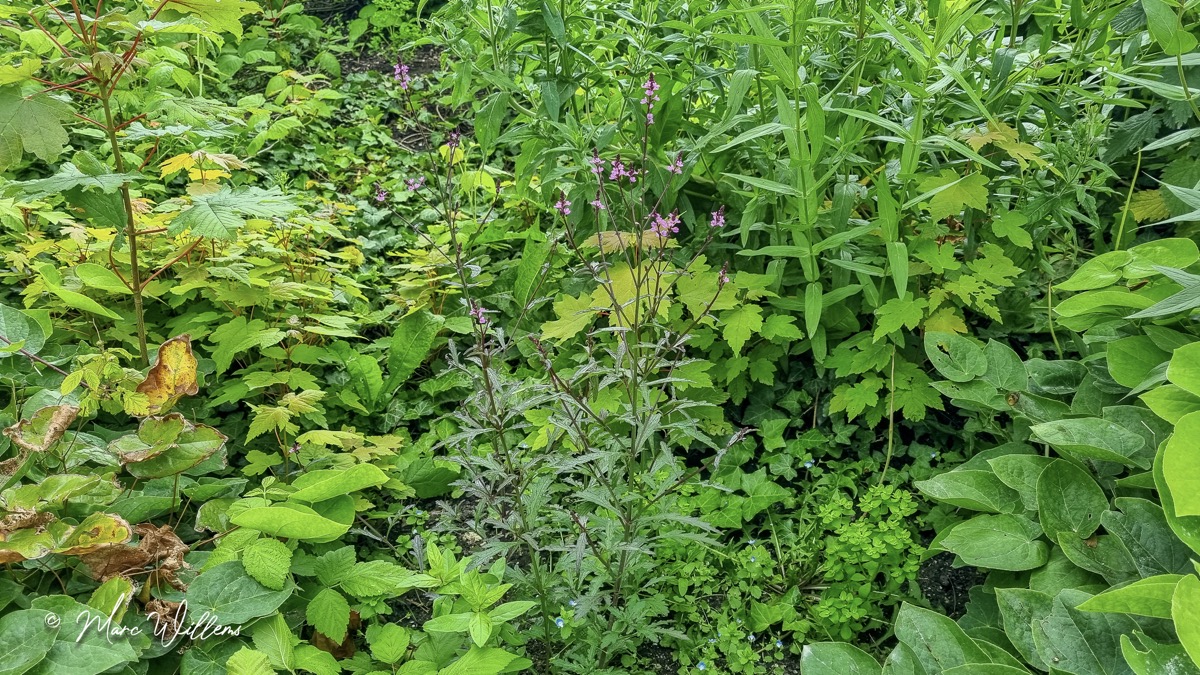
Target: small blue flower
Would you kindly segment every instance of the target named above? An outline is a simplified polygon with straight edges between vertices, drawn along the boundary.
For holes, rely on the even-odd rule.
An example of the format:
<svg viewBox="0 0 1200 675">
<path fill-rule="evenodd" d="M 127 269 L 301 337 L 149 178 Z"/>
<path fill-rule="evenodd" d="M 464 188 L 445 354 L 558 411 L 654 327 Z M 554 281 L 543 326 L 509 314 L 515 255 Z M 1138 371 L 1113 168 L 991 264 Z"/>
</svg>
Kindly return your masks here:
<svg viewBox="0 0 1200 675">
<path fill-rule="evenodd" d="M 783 647 L 783 643 L 782 641 L 777 639 L 775 643 L 776 648 L 781 648 Z"/>
<path fill-rule="evenodd" d="M 748 642 L 752 643 L 756 641 L 756 637 L 754 634 L 750 634 L 747 638 Z"/>
<path fill-rule="evenodd" d="M 700 661 L 697 665 L 697 669 L 701 671 L 703 671 L 707 669 L 706 663 L 704 661 Z"/>
<path fill-rule="evenodd" d="M 736 618 L 736 622 L 739 626 L 740 625 L 744 622 L 739 618 Z"/>
<path fill-rule="evenodd" d="M 750 562 L 755 563 L 756 561 L 756 556 L 751 556 L 750 558 Z"/>
<path fill-rule="evenodd" d="M 938 452 L 934 451 L 930 453 L 930 458 L 933 459 L 937 458 L 938 454 Z"/>
<path fill-rule="evenodd" d="M 815 464 L 816 463 L 812 460 L 808 460 L 804 462 L 804 467 L 807 469 L 812 469 Z"/>
<path fill-rule="evenodd" d="M 748 544 L 752 546 L 756 544 L 758 540 L 754 539 L 750 539 L 749 541 L 748 539 Z"/>
<path fill-rule="evenodd" d="M 575 599 L 571 599 L 568 603 L 570 607 L 575 607 L 579 604 L 578 603 Z"/>
<path fill-rule="evenodd" d="M 715 644 L 717 640 L 714 638 L 709 638 L 708 642 L 710 643 L 708 644 Z"/>
<path fill-rule="evenodd" d="M 564 619 L 560 617 L 555 619 L 555 623 L 558 628 L 563 628 L 565 625 L 565 621 Z"/>
</svg>

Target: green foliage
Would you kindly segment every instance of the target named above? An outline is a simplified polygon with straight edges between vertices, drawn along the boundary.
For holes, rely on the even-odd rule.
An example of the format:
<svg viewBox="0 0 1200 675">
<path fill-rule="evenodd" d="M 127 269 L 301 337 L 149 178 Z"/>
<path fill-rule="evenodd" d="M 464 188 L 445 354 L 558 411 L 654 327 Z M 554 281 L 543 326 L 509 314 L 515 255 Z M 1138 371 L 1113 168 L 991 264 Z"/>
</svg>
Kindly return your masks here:
<svg viewBox="0 0 1200 675">
<path fill-rule="evenodd" d="M 391 673 L 474 675 L 519 671 L 605 674 L 654 672 L 845 673 L 1198 672 L 1200 356 L 1194 318 L 1200 305 L 1195 9 L 1169 1 L 1075 4 L 698 3 L 324 2 L 181 0 L 159 3 L 13 1 L 0 10 L 0 416 L 0 563 L 0 672 Z M 988 572 L 957 621 L 920 607 L 923 550 Z M 207 611 L 229 629 L 164 644 L 185 601 L 191 618 Z M 71 635 L 85 610 L 113 616 L 104 633 Z"/>
</svg>

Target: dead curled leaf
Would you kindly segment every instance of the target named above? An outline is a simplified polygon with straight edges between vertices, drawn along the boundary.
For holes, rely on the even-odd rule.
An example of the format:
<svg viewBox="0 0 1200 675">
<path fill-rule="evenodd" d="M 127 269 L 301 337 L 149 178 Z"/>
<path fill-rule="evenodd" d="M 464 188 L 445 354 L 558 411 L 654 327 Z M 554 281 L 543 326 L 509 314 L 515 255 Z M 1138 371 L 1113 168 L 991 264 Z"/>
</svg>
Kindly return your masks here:
<svg viewBox="0 0 1200 675">
<path fill-rule="evenodd" d="M 184 618 L 180 615 L 181 603 L 169 601 L 153 598 L 144 605 L 148 617 L 156 622 L 155 635 L 167 640 L 173 639 L 183 627 L 180 619 Z"/>
<path fill-rule="evenodd" d="M 190 549 L 181 541 L 168 524 L 159 527 L 146 523 L 135 526 L 134 531 L 140 538 L 136 547 L 125 544 L 104 546 L 82 557 L 82 561 L 87 565 L 93 578 L 101 582 L 120 576 L 133 579 L 145 574 L 147 567 L 154 566 L 152 573 L 154 580 L 168 584 L 179 590 L 185 590 L 185 585 L 177 579 L 177 573 L 185 567 L 184 556 Z"/>
<path fill-rule="evenodd" d="M 52 514 L 23 509 L 18 509 L 11 512 L 0 520 L 0 538 L 5 537 L 14 531 L 22 529 L 35 528 L 40 529 L 55 519 Z"/>
<path fill-rule="evenodd" d="M 15 424 L 4 429 L 3 433 L 20 449 L 20 454 L 16 457 L 0 462 L 0 475 L 12 475 L 18 470 L 30 453 L 45 451 L 61 438 L 81 411 L 79 407 L 67 405 L 41 407 L 30 418 L 21 420 Z"/>
<path fill-rule="evenodd" d="M 197 375 L 197 362 L 191 347 L 190 335 L 184 334 L 167 340 L 159 347 L 155 363 L 148 372 L 144 380 L 135 388 L 138 393 L 145 394 L 148 400 L 148 407 L 140 416 L 153 415 L 169 408 L 184 395 L 193 395 L 198 392 Z"/>
</svg>

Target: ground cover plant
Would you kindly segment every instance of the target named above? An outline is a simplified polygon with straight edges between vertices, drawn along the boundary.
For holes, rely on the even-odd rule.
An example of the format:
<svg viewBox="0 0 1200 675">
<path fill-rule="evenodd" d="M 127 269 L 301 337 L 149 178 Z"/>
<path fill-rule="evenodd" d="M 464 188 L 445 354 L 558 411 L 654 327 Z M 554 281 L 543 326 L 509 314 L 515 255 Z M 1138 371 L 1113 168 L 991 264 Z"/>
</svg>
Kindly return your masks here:
<svg viewBox="0 0 1200 675">
<path fill-rule="evenodd" d="M 951 675 L 1200 673 L 1200 145 L 1197 7 L 1169 0 L 654 2 L 170 0 L 13 0 L 0 7 L 0 564 L 0 673 L 492 675 L 497 673 Z"/>
</svg>

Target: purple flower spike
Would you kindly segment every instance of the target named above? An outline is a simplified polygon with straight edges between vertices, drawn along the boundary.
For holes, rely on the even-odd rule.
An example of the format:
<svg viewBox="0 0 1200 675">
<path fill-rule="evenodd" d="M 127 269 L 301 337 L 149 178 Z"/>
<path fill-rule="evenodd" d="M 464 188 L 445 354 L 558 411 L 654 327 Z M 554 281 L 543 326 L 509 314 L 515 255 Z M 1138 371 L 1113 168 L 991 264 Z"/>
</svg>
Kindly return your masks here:
<svg viewBox="0 0 1200 675">
<path fill-rule="evenodd" d="M 603 176 L 603 167 L 604 161 L 599 157 L 598 152 L 594 150 L 593 156 L 589 159 L 589 163 L 591 166 L 591 172 L 598 176 Z"/>
<path fill-rule="evenodd" d="M 711 216 L 710 227 L 713 228 L 720 228 L 724 227 L 726 221 L 725 218 L 725 207 L 721 206 L 717 211 L 712 212 Z"/>
<path fill-rule="evenodd" d="M 409 88 L 412 80 L 411 79 L 409 70 L 409 66 L 400 61 L 394 68 L 394 79 L 398 82 L 401 89 L 407 91 Z"/>
<path fill-rule="evenodd" d="M 677 212 L 673 212 L 665 217 L 658 214 L 654 214 L 654 222 L 649 230 L 663 240 L 671 236 L 671 235 L 679 232 L 679 226 L 680 218 Z"/>
<path fill-rule="evenodd" d="M 489 312 L 480 305 L 476 305 L 470 310 L 469 315 L 477 320 L 478 324 L 485 325 L 489 323 L 486 313 Z"/>
<path fill-rule="evenodd" d="M 648 77 L 647 81 L 642 85 L 643 93 L 643 97 L 640 102 L 647 107 L 646 120 L 647 125 L 654 124 L 654 116 L 652 112 L 653 105 L 661 99 L 656 92 L 661 88 L 655 79 L 652 72 Z"/>
<path fill-rule="evenodd" d="M 570 215 L 572 202 L 567 199 L 565 194 L 562 194 L 555 205 L 555 209 L 564 217 Z"/>
</svg>

